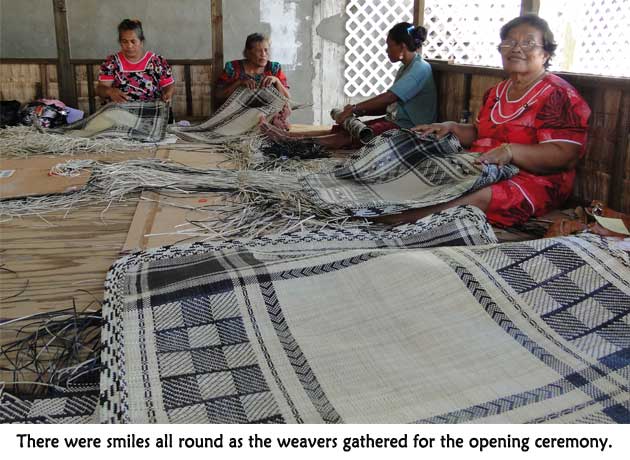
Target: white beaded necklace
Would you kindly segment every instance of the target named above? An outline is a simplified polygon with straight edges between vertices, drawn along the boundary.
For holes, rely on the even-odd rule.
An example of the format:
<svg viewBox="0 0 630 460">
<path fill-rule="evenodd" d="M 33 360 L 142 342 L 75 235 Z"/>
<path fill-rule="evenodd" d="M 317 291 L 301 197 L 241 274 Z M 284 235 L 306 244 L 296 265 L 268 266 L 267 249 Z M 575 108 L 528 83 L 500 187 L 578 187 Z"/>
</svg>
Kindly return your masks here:
<svg viewBox="0 0 630 460">
<path fill-rule="evenodd" d="M 512 114 L 508 115 L 504 114 L 501 106 L 501 102 L 504 95 L 506 102 L 518 102 L 522 100 L 531 92 L 543 82 L 544 78 L 537 82 L 530 88 L 519 98 L 513 101 L 509 101 L 507 97 L 507 93 L 512 84 L 511 80 L 502 83 L 498 85 L 495 91 L 495 103 L 491 109 L 490 118 L 494 124 L 502 124 L 513 120 L 519 117 L 527 108 L 535 103 L 537 97 L 544 93 L 552 85 L 546 84 L 536 92 L 523 104 L 515 110 Z"/>
</svg>

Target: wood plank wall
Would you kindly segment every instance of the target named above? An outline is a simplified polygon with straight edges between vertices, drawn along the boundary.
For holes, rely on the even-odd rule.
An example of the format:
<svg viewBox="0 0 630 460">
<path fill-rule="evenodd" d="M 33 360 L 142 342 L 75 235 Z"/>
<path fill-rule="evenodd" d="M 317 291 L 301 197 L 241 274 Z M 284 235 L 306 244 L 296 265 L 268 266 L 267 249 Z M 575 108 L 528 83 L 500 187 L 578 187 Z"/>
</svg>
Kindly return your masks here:
<svg viewBox="0 0 630 460">
<path fill-rule="evenodd" d="M 586 155 L 578 164 L 578 175 L 574 189 L 574 201 L 579 204 L 595 199 L 603 200 L 615 209 L 630 213 L 630 78 L 613 78 L 563 73 L 558 74 L 571 83 L 587 101 L 593 112 L 589 121 L 590 129 Z M 465 114 L 469 114 L 469 120 L 474 120 L 480 108 L 483 95 L 486 90 L 504 78 L 500 69 L 448 64 L 442 61 L 430 61 L 433 68 L 439 95 L 439 120 L 461 120 Z"/>
<path fill-rule="evenodd" d="M 42 97 L 46 97 L 59 98 L 59 85 L 58 85 L 56 64 L 52 63 L 40 62 L 42 63 L 13 63 L 9 64 L 5 63 L 0 64 L 0 99 L 5 100 L 17 100 L 23 103 Z"/>
</svg>

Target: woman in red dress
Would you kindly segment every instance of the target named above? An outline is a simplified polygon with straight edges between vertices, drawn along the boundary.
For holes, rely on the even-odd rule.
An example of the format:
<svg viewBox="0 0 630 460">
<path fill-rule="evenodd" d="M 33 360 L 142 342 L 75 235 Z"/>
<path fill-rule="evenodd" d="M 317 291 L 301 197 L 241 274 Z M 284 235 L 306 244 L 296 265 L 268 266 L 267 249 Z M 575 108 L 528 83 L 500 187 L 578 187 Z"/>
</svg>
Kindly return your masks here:
<svg viewBox="0 0 630 460">
<path fill-rule="evenodd" d="M 520 172 L 515 176 L 444 204 L 410 211 L 382 219 L 388 222 L 410 222 L 442 209 L 465 204 L 473 205 L 483 210 L 492 224 L 507 227 L 522 223 L 534 216 L 540 216 L 561 205 L 571 195 L 577 162 L 585 151 L 589 117 L 591 112 L 587 104 L 573 87 L 563 79 L 547 72 L 550 60 L 554 53 L 556 46 L 547 22 L 535 15 L 523 15 L 510 21 L 501 28 L 501 42 L 498 48 L 502 56 L 503 66 L 509 77 L 485 93 L 482 106 L 474 125 L 449 122 L 415 126 L 414 130 L 425 134 L 434 133 L 440 138 L 452 132 L 469 151 L 483 153 L 478 162 L 502 165 L 510 163 L 519 167 Z"/>
</svg>

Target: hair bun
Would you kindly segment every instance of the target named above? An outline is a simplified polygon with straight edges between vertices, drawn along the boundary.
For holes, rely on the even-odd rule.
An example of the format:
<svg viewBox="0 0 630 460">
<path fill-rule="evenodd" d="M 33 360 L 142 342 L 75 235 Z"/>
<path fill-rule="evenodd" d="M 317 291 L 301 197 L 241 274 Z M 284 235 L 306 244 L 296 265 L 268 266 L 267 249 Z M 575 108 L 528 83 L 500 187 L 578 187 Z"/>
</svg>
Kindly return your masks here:
<svg viewBox="0 0 630 460">
<path fill-rule="evenodd" d="M 417 27 L 410 28 L 410 32 L 409 32 L 417 46 L 419 47 L 423 44 L 426 39 L 427 35 L 427 30 L 425 27 L 421 26 L 415 26 Z"/>
</svg>

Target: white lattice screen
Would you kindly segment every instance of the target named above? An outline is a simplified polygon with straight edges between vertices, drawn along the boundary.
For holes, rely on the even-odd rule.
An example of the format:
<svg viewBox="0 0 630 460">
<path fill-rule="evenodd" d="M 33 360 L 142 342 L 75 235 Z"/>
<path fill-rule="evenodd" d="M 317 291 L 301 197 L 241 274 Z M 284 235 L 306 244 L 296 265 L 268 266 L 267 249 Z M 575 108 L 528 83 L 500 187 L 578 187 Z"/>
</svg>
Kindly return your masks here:
<svg viewBox="0 0 630 460">
<path fill-rule="evenodd" d="M 465 0 L 446 2 L 438 0 L 426 0 L 424 25 L 428 28 L 428 36 L 423 51 L 424 58 L 452 60 L 457 63 L 496 66 L 501 66 L 500 56 L 496 50 L 500 26 L 508 20 L 518 15 L 520 10 L 521 0 L 508 0 L 497 2 L 476 2 Z M 345 56 L 346 68 L 344 75 L 346 79 L 344 91 L 347 96 L 372 96 L 384 92 L 391 86 L 398 66 L 390 64 L 385 51 L 387 31 L 395 24 L 402 21 L 412 22 L 413 13 L 413 0 L 348 0 L 346 11 L 348 18 L 346 25 L 348 35 L 345 41 L 347 52 Z"/>
<path fill-rule="evenodd" d="M 539 15 L 547 20 L 555 36 L 558 47 L 551 69 L 613 76 L 630 76 L 630 0 L 557 0 L 552 2 L 548 1 L 541 2 Z"/>
<path fill-rule="evenodd" d="M 346 25 L 347 36 L 345 42 L 347 51 L 345 55 L 346 68 L 344 74 L 346 81 L 344 91 L 347 96 L 372 96 L 385 92 L 392 84 L 398 66 L 390 63 L 385 51 L 387 32 L 396 23 L 404 21 L 411 22 L 413 15 L 413 0 L 348 0 L 346 7 L 347 20 Z"/>
<path fill-rule="evenodd" d="M 551 69 L 616 76 L 630 76 L 630 59 L 626 57 L 630 48 L 630 0 L 541 0 L 539 15 L 548 21 L 559 45 Z M 456 1 L 425 0 L 424 23 L 428 30 L 428 37 L 422 51 L 424 58 L 450 60 L 456 63 L 500 67 L 501 59 L 496 47 L 500 40 L 499 33 L 501 26 L 520 14 L 521 0 L 487 1 L 460 0 Z M 372 96 L 384 92 L 391 86 L 398 66 L 390 64 L 385 51 L 386 32 L 397 22 L 413 20 L 413 0 L 348 0 L 346 8 L 347 22 L 345 85 L 343 90 L 347 96 Z"/>
<path fill-rule="evenodd" d="M 425 0 L 424 24 L 428 30 L 427 41 L 423 49 L 424 58 L 450 60 L 460 64 L 466 64 L 488 66 L 502 66 L 500 55 L 496 48 L 500 41 L 499 32 L 501 25 L 520 14 L 521 0 L 489 1 L 477 2 L 464 0 L 447 2 L 438 0 Z"/>
</svg>

